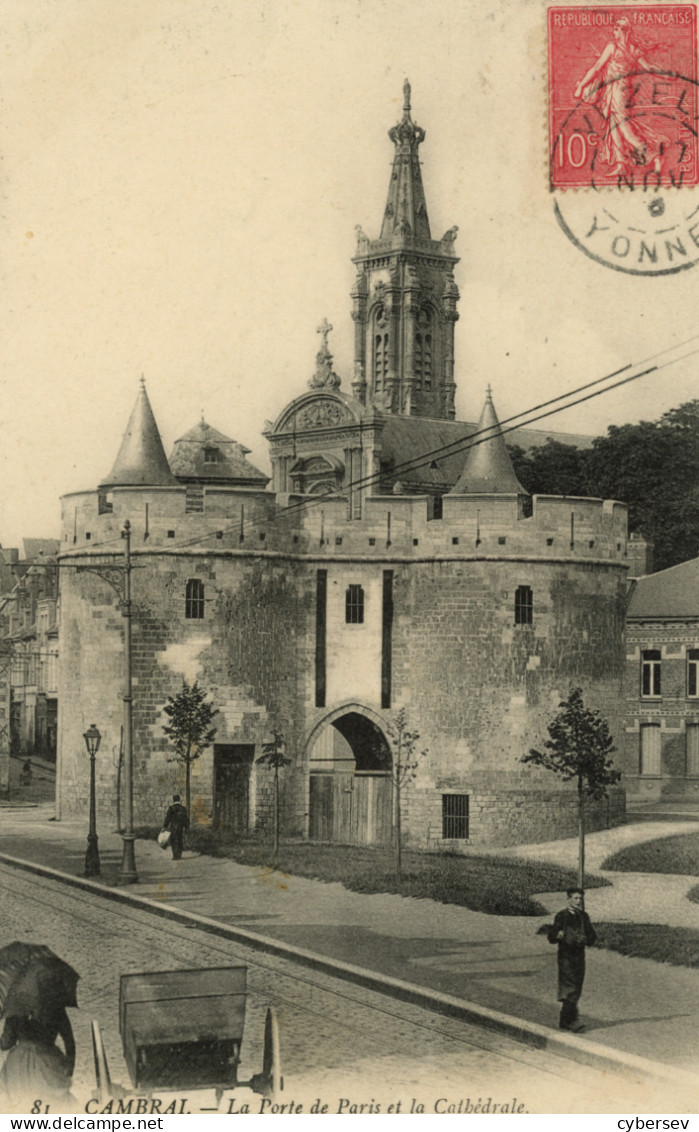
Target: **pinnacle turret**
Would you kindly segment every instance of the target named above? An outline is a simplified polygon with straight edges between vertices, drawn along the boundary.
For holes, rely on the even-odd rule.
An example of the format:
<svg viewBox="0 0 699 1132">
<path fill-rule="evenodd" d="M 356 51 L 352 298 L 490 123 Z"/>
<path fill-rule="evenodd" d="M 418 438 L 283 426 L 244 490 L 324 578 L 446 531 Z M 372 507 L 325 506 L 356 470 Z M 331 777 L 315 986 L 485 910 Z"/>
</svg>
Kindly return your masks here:
<svg viewBox="0 0 699 1132">
<path fill-rule="evenodd" d="M 418 149 L 426 135 L 424 130 L 413 122 L 411 115 L 411 86 L 406 78 L 403 89 L 404 99 L 402 120 L 389 131 L 389 136 L 395 147 L 395 151 L 387 202 L 381 232 L 381 239 L 390 238 L 397 234 L 431 240 L 431 236 L 422 181 Z"/>
<path fill-rule="evenodd" d="M 524 495 L 528 494 L 518 480 L 502 433 L 493 402 L 491 389 L 488 385 L 485 402 L 473 441 L 473 446 L 468 449 L 465 466 L 459 480 L 449 494 L 457 495 L 476 494 L 493 494 Z"/>
<path fill-rule="evenodd" d="M 177 482 L 170 469 L 159 432 L 142 378 L 141 387 L 115 462 L 110 474 L 102 482 L 102 487 L 125 486 L 169 486 Z"/>
</svg>

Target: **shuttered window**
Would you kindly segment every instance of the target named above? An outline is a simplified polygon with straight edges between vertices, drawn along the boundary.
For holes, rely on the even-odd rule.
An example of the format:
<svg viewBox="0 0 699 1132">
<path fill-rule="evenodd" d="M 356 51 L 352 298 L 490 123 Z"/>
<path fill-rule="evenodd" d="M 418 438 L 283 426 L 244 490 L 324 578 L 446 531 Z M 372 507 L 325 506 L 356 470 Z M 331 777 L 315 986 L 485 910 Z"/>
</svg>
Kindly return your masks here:
<svg viewBox="0 0 699 1132">
<path fill-rule="evenodd" d="M 699 777 L 699 724 L 693 723 L 686 726 L 686 776 Z"/>
<path fill-rule="evenodd" d="M 643 724 L 640 728 L 640 775 L 660 775 L 661 740 L 659 724 Z"/>
</svg>

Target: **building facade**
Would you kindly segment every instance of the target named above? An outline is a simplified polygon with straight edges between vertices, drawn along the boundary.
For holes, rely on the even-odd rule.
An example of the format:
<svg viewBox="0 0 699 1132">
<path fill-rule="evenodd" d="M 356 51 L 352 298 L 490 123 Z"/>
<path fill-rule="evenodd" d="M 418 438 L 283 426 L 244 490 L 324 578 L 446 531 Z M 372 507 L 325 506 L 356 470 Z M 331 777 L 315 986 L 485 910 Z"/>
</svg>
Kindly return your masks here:
<svg viewBox="0 0 699 1132">
<path fill-rule="evenodd" d="M 426 751 L 403 797 L 403 829 L 409 844 L 428 850 L 523 842 L 575 832 L 576 792 L 519 759 L 545 738 L 547 722 L 572 685 L 582 685 L 587 703 L 603 711 L 615 734 L 621 724 L 627 554 L 626 509 L 611 501 L 528 496 L 514 473 L 489 390 L 479 425 L 454 421 L 455 228 L 438 241 L 431 239 L 417 153 L 425 133 L 413 123 L 407 85 L 402 120 L 390 133 L 395 157 L 379 239 L 358 235 L 354 292 L 355 365 L 350 394 L 343 391 L 329 350 L 327 322 L 308 389 L 268 426 L 273 483 L 246 461 L 246 450 L 202 422 L 178 441 L 168 462 L 146 392 L 142 387 L 114 467 L 101 486 L 62 500 L 59 815 L 86 812 L 88 783 L 82 732 L 94 721 L 104 736 L 97 767 L 99 811 L 114 815 L 124 680 L 123 620 L 118 590 L 124 567 L 120 537 L 127 519 L 131 530 L 133 629 L 135 807 L 137 823 L 158 821 L 166 798 L 182 780 L 182 768 L 169 761 L 162 706 L 185 680 L 199 679 L 217 709 L 215 743 L 193 764 L 193 817 L 242 833 L 266 828 L 272 817 L 271 773 L 257 762 L 272 733 L 281 732 L 290 766 L 283 772 L 283 832 L 289 836 L 372 845 L 390 841 L 393 827 L 391 729 L 401 708 Z M 592 813 L 592 824 L 610 824 L 623 817 L 623 790 Z M 519 433 L 517 444 L 541 443 L 547 434 Z"/>
<path fill-rule="evenodd" d="M 632 581 L 627 618 L 627 643 L 626 718 L 623 739 L 623 764 L 629 800 L 635 804 L 699 802 L 699 558 Z"/>
<path fill-rule="evenodd" d="M 17 550 L 0 551 L 6 558 L 6 586 L 0 598 L 0 632 L 9 693 L 9 743 L 12 756 L 19 758 L 35 757 L 51 763 L 56 763 L 57 737 L 58 638 L 58 570 L 56 560 L 59 543 L 56 539 L 24 539 L 22 556 Z"/>
</svg>

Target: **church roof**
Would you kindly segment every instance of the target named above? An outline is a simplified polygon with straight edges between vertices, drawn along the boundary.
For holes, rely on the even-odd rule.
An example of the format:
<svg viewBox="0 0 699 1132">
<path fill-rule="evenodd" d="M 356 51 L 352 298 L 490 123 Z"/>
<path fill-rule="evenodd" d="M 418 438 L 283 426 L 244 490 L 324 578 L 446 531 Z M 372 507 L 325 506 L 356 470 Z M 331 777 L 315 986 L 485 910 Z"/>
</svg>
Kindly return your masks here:
<svg viewBox="0 0 699 1132">
<path fill-rule="evenodd" d="M 392 469 L 397 468 L 395 477 L 407 487 L 411 484 L 429 489 L 449 490 L 458 482 L 464 467 L 464 452 L 469 437 L 479 430 L 479 425 L 472 422 L 420 417 L 410 417 L 391 414 L 386 419 L 381 435 L 382 479 L 391 478 Z M 546 431 L 537 429 L 518 428 L 507 432 L 505 443 L 528 450 L 541 447 L 551 439 L 583 449 L 591 448 L 592 438 L 584 435 Z M 400 470 L 404 466 L 418 461 L 421 466 Z M 442 454 L 439 450 L 452 445 L 452 450 Z"/>
<path fill-rule="evenodd" d="M 145 388 L 145 382 L 141 378 L 141 387 L 115 462 L 110 474 L 102 482 L 101 486 L 169 486 L 176 482 L 171 472 L 165 453 L 160 435 Z"/>
<path fill-rule="evenodd" d="M 381 239 L 391 238 L 396 232 L 404 235 L 430 240 L 431 236 L 422 181 L 418 152 L 419 146 L 425 137 L 425 131 L 412 121 L 410 104 L 411 88 L 407 78 L 403 86 L 404 100 L 402 121 L 389 131 L 389 136 L 395 147 L 395 152 L 387 202 L 381 232 Z"/>
<path fill-rule="evenodd" d="M 485 438 L 479 437 L 467 451 L 465 466 L 451 494 L 528 494 L 517 479 L 497 417 L 489 386 L 478 426 L 478 433 L 485 434 Z"/>
<path fill-rule="evenodd" d="M 634 583 L 629 603 L 627 617 L 632 620 L 674 619 L 687 618 L 699 621 L 699 557 L 698 557 L 664 570 L 636 579 Z"/>
<path fill-rule="evenodd" d="M 178 479 L 184 481 L 224 482 L 228 484 L 232 481 L 249 486 L 265 487 L 269 478 L 245 458 L 250 450 L 212 427 L 202 417 L 201 421 L 175 442 L 170 458 L 170 468 Z"/>
</svg>

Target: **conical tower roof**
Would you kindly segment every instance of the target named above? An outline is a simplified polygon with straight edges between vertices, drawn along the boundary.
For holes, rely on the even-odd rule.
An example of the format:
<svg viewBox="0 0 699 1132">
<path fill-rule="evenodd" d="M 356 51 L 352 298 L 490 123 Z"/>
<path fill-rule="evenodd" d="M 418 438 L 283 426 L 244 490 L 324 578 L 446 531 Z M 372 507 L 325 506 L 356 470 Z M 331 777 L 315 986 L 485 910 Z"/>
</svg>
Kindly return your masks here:
<svg viewBox="0 0 699 1132">
<path fill-rule="evenodd" d="M 502 433 L 494 406 L 489 386 L 474 441 L 474 445 L 468 451 L 463 471 L 457 483 L 449 494 L 459 495 L 470 494 L 528 494 L 518 480 Z"/>
<path fill-rule="evenodd" d="M 431 236 L 422 181 L 418 149 L 425 136 L 425 131 L 413 122 L 411 116 L 411 86 L 406 78 L 403 89 L 404 97 L 402 121 L 389 131 L 389 136 L 395 147 L 395 151 L 387 202 L 381 232 L 381 239 L 392 238 L 395 233 L 430 240 Z"/>
<path fill-rule="evenodd" d="M 114 465 L 109 475 L 100 486 L 170 486 L 177 482 L 170 469 L 159 432 L 145 388 L 145 381 L 141 378 L 141 387 Z"/>
</svg>

